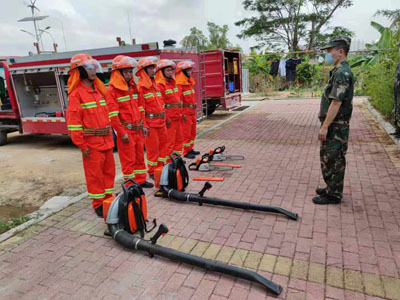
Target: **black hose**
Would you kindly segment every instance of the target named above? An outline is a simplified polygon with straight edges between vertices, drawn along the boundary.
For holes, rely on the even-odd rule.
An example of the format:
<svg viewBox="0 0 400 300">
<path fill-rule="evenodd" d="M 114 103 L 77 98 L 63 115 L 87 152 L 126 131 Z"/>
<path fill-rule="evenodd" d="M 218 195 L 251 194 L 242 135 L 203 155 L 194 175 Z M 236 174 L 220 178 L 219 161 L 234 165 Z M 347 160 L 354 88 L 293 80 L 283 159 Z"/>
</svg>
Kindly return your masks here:
<svg viewBox="0 0 400 300">
<path fill-rule="evenodd" d="M 157 245 L 138 237 L 132 235 L 121 229 L 115 224 L 109 224 L 108 227 L 113 239 L 125 247 L 136 250 L 148 252 L 151 255 L 158 255 L 169 259 L 175 261 L 181 262 L 202 268 L 208 270 L 222 273 L 237 277 L 261 284 L 268 290 L 277 295 L 281 294 L 282 287 L 263 277 L 255 272 L 211 260 L 188 254 L 168 248 Z"/>
<path fill-rule="evenodd" d="M 293 220 L 298 220 L 298 213 L 291 212 L 279 207 L 262 205 L 253 203 L 245 202 L 240 202 L 208 197 L 204 197 L 197 194 L 187 193 L 173 189 L 171 189 L 166 186 L 161 186 L 164 193 L 170 198 L 175 199 L 180 201 L 195 202 L 201 205 L 204 203 L 208 204 L 225 206 L 249 210 L 263 211 L 282 214 L 287 216 Z"/>
</svg>

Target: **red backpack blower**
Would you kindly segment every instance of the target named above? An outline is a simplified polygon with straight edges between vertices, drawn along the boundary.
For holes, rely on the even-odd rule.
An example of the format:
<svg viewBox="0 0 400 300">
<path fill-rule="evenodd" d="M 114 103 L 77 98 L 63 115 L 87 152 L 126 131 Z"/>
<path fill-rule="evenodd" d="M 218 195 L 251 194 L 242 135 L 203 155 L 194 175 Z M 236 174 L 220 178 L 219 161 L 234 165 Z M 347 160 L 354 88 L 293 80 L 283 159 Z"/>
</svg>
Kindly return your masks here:
<svg viewBox="0 0 400 300">
<path fill-rule="evenodd" d="M 139 184 L 131 179 L 126 181 L 122 184 L 123 192 L 102 205 L 108 206 L 104 210 L 105 219 L 108 226 L 109 232 L 113 239 L 125 247 L 134 250 L 146 252 L 152 257 L 158 255 L 180 263 L 181 262 L 208 270 L 226 274 L 261 284 L 269 291 L 275 295 L 279 295 L 282 291 L 282 287 L 267 279 L 255 272 L 208 259 L 200 257 L 157 245 L 157 241 L 161 235 L 168 233 L 167 225 L 161 224 L 155 235 L 148 240 L 144 239 L 144 231 L 149 232 L 146 227 L 146 223 L 147 207 L 144 193 Z M 132 234 L 137 231 L 140 232 L 141 237 Z M 182 182 L 175 181 L 176 188 Z M 131 185 L 126 187 L 127 183 Z M 154 227 L 156 223 L 154 219 Z"/>
</svg>

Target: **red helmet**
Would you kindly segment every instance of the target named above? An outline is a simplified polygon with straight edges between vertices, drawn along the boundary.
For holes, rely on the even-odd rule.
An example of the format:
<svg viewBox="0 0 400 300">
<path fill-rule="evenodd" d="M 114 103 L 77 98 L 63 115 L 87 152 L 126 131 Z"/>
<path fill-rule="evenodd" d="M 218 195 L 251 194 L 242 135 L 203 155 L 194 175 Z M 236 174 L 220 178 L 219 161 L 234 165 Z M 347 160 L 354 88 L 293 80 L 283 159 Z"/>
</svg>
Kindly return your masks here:
<svg viewBox="0 0 400 300">
<path fill-rule="evenodd" d="M 70 63 L 70 69 L 73 69 L 78 67 L 81 66 L 85 65 L 88 61 L 92 59 L 92 57 L 88 54 L 84 53 L 80 53 L 72 57 Z"/>
<path fill-rule="evenodd" d="M 71 58 L 70 66 L 70 70 L 72 70 L 76 68 L 81 66 L 87 69 L 95 69 L 97 73 L 98 72 L 102 72 L 102 69 L 100 64 L 97 60 L 92 58 L 89 54 L 83 53 L 81 53 L 76 55 Z"/>
<path fill-rule="evenodd" d="M 157 71 L 158 71 L 164 68 L 168 67 L 172 67 L 174 69 L 176 68 L 176 64 L 171 60 L 166 59 L 162 59 L 157 62 Z"/>
<path fill-rule="evenodd" d="M 157 60 L 159 60 L 155 57 L 146 57 L 139 60 L 136 68 L 137 68 L 136 74 L 138 77 L 138 73 L 145 68 L 152 65 L 156 66 L 157 64 Z"/>
<path fill-rule="evenodd" d="M 194 62 L 190 61 L 182 61 L 178 63 L 177 66 L 176 70 L 177 72 L 182 71 L 186 69 L 193 68 L 193 67 L 195 64 Z"/>
<path fill-rule="evenodd" d="M 115 57 L 112 62 L 112 70 L 122 69 L 127 68 L 134 68 L 137 66 L 137 62 L 134 58 L 122 55 L 119 55 Z"/>
</svg>

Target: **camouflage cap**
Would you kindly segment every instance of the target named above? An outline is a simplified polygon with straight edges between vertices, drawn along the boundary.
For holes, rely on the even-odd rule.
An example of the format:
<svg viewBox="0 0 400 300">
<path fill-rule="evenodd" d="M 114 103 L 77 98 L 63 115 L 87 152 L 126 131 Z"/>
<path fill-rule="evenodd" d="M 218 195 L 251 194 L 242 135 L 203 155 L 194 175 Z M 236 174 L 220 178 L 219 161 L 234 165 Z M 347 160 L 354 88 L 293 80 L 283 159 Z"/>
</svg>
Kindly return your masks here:
<svg viewBox="0 0 400 300">
<path fill-rule="evenodd" d="M 328 49 L 333 47 L 348 48 L 348 49 L 350 48 L 351 40 L 350 38 L 342 36 L 338 36 L 331 39 L 328 44 L 320 48 L 322 50 Z"/>
</svg>

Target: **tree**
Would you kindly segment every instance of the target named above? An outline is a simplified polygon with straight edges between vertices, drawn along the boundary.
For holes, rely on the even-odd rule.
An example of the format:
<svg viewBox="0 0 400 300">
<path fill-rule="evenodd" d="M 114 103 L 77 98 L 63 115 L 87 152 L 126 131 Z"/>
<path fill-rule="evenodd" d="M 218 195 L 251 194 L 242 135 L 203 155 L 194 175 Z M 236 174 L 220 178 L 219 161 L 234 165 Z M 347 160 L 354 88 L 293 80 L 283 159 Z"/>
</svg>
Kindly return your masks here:
<svg viewBox="0 0 400 300">
<path fill-rule="evenodd" d="M 379 10 L 373 15 L 376 16 L 380 15 L 385 17 L 388 18 L 391 23 L 390 27 L 393 32 L 394 37 L 396 41 L 397 45 L 400 44 L 400 9 L 396 9 L 398 10 Z"/>
<path fill-rule="evenodd" d="M 214 23 L 208 21 L 207 26 L 209 33 L 209 41 L 208 48 L 220 48 L 222 49 L 231 47 L 232 45 L 228 39 L 227 37 L 227 33 L 229 29 L 228 25 L 226 25 L 220 26 Z"/>
<path fill-rule="evenodd" d="M 344 8 L 352 5 L 352 0 L 244 0 L 243 5 L 246 10 L 258 13 L 258 16 L 242 19 L 234 24 L 244 28 L 237 37 L 242 38 L 252 37 L 260 42 L 259 47 L 284 44 L 290 50 L 300 50 L 299 44 L 301 41 L 308 42 L 307 49 L 313 49 L 317 34 L 321 32 L 324 27 L 328 25 L 330 20 L 335 12 L 340 8 Z"/>
<path fill-rule="evenodd" d="M 190 34 L 184 38 L 181 42 L 182 46 L 188 48 L 193 47 L 197 47 L 201 50 L 217 48 L 231 48 L 240 49 L 240 46 L 233 47 L 232 43 L 228 40 L 227 35 L 229 29 L 228 25 L 220 26 L 211 22 L 207 22 L 207 29 L 209 33 L 208 39 L 199 28 L 193 27 L 190 30 Z"/>
<path fill-rule="evenodd" d="M 192 27 L 190 30 L 190 34 L 187 36 L 185 36 L 181 43 L 183 47 L 188 48 L 196 47 L 201 50 L 205 50 L 206 49 L 209 42 L 207 38 L 200 29 L 196 28 L 197 27 Z"/>
<path fill-rule="evenodd" d="M 315 36 L 314 47 L 319 48 L 327 44 L 333 37 L 338 36 L 345 36 L 350 37 L 350 38 L 354 36 L 354 32 L 351 31 L 345 28 L 340 26 L 335 26 L 337 27 L 332 28 L 332 31 L 328 33 L 319 33 Z"/>
</svg>

